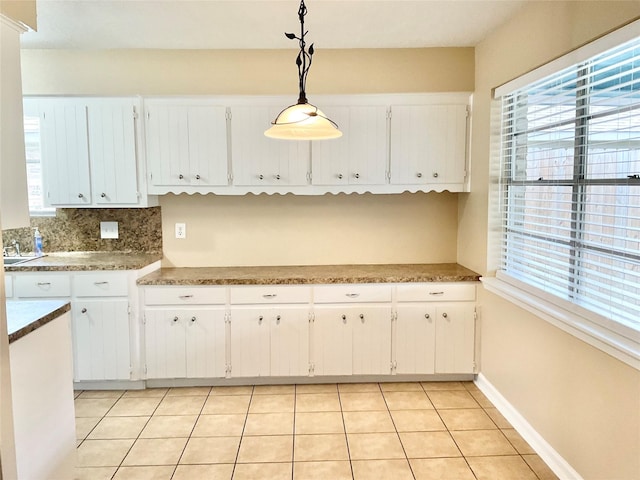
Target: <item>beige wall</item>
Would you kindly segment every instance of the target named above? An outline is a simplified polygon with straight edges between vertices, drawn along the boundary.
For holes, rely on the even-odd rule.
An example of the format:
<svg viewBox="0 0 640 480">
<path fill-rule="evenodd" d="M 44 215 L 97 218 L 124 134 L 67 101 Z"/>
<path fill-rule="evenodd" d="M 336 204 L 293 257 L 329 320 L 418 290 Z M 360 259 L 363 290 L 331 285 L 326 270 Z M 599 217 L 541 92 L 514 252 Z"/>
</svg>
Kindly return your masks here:
<svg viewBox="0 0 640 480">
<path fill-rule="evenodd" d="M 586 479 L 640 479 L 640 373 L 606 354 L 563 332 L 535 316 L 492 294 L 481 289 L 479 301 L 481 308 L 481 371 L 498 390 L 557 451 Z M 474 96 L 474 122 L 472 152 L 472 194 L 459 198 L 458 262 L 481 273 L 492 269 L 487 260 L 488 183 L 490 135 L 490 99 L 491 89 L 556 57 L 640 15 L 640 2 L 579 1 L 581 2 L 533 2 L 476 48 L 476 90 Z"/>
<path fill-rule="evenodd" d="M 14 20 L 22 23 L 34 29 L 37 27 L 36 10 L 36 0 L 2 0 L 0 3 L 0 14 L 4 15 Z"/>
<path fill-rule="evenodd" d="M 161 197 L 165 265 L 191 266 L 362 263 L 383 263 L 456 262 L 456 248 L 458 196 L 453 194 L 407 194 L 398 195 L 328 195 L 316 197 L 251 195 L 236 197 L 169 195 Z M 291 94 L 293 101 L 297 96 L 297 76 L 294 51 L 144 51 L 140 50 L 94 51 L 23 50 L 23 89 L 26 94 L 139 94 L 154 95 L 205 94 Z M 472 48 L 435 48 L 431 49 L 368 50 L 317 50 L 307 88 L 309 98 L 313 101 L 313 94 L 474 91 L 474 52 Z M 187 240 L 175 240 L 173 227 L 176 222 L 187 223 Z"/>
</svg>

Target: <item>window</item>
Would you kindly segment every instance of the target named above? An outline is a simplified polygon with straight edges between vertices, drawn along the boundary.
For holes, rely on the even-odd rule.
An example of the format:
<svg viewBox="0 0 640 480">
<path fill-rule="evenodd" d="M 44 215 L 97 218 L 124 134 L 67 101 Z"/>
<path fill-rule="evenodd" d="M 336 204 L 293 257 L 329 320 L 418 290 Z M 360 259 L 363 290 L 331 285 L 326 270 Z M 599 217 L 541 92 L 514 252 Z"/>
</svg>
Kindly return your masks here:
<svg viewBox="0 0 640 480">
<path fill-rule="evenodd" d="M 24 113 L 25 150 L 26 158 L 29 211 L 32 216 L 51 216 L 55 215 L 55 208 L 46 206 L 43 190 L 40 139 L 40 119 L 36 100 L 25 99 L 23 103 Z"/>
<path fill-rule="evenodd" d="M 615 324 L 613 329 L 634 338 L 640 329 L 640 37 L 501 96 L 501 168 L 499 186 L 501 221 L 500 269 L 497 276 L 521 282 L 589 314 L 595 313 L 604 323 Z"/>
</svg>

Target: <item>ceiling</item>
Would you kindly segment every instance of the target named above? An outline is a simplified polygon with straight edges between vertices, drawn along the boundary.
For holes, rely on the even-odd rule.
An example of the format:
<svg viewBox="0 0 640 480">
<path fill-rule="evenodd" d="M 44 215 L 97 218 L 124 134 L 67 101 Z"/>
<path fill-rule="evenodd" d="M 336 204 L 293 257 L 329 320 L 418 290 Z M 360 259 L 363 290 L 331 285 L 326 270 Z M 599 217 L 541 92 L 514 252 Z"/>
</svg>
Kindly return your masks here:
<svg viewBox="0 0 640 480">
<path fill-rule="evenodd" d="M 267 49 L 297 48 L 297 44 L 285 37 L 284 32 L 299 33 L 298 0 L 37 0 L 38 32 L 28 32 L 22 35 L 22 48 L 103 49 L 138 48 L 155 49 Z M 491 31 L 509 18 L 529 0 L 305 0 L 308 12 L 304 24 L 308 32 L 307 43 L 315 43 L 315 48 L 403 48 L 475 46 Z"/>
</svg>

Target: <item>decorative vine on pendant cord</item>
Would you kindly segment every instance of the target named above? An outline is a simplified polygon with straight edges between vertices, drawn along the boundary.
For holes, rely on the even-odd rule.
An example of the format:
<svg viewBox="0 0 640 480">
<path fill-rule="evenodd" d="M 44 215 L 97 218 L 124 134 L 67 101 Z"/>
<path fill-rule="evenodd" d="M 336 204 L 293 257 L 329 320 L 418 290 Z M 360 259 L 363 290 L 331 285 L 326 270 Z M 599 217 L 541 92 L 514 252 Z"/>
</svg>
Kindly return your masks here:
<svg viewBox="0 0 640 480">
<path fill-rule="evenodd" d="M 296 64 L 298 68 L 299 82 L 299 95 L 298 104 L 303 104 L 307 103 L 305 89 L 306 91 L 306 81 L 309 69 L 311 65 L 314 52 L 313 44 L 310 45 L 308 51 L 305 49 L 306 45 L 304 38 L 308 32 L 304 30 L 304 17 L 307 13 L 307 9 L 304 0 L 302 0 L 298 11 L 298 15 L 301 27 L 301 33 L 299 37 L 292 33 L 285 33 L 286 37 L 290 39 L 296 39 L 299 41 L 300 51 L 296 59 Z"/>
</svg>

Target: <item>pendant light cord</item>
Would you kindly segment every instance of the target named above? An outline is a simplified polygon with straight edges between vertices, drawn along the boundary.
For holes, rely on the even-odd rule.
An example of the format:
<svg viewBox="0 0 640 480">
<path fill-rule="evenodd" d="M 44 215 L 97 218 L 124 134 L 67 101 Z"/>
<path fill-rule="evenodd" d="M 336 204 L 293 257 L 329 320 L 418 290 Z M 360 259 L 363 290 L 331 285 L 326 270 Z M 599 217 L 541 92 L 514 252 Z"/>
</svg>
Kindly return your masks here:
<svg viewBox="0 0 640 480">
<path fill-rule="evenodd" d="M 290 39 L 294 39 L 299 40 L 300 50 L 296 58 L 296 64 L 298 68 L 299 84 L 299 93 L 298 104 L 302 104 L 307 103 L 306 94 L 306 82 L 308 74 L 312 61 L 312 57 L 314 53 L 314 48 L 312 43 L 307 51 L 306 46 L 305 37 L 308 32 L 304 30 L 304 18 L 307 13 L 307 8 L 303 0 L 301 0 L 300 6 L 298 12 L 298 16 L 300 23 L 300 35 L 299 37 L 292 33 L 285 33 L 286 37 Z"/>
</svg>

